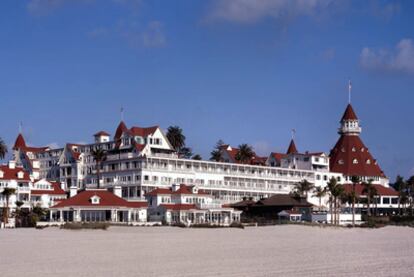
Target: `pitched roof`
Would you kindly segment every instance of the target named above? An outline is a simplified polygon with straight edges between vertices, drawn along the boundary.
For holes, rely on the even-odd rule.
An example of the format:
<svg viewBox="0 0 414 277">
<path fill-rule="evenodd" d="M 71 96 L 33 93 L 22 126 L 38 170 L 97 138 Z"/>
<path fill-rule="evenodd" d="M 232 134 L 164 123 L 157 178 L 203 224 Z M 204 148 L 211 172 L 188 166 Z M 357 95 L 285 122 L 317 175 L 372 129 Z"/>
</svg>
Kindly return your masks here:
<svg viewBox="0 0 414 277">
<path fill-rule="evenodd" d="M 53 208 L 76 207 L 128 207 L 132 208 L 141 207 L 147 207 L 147 202 L 129 202 L 125 200 L 106 190 L 98 189 L 93 190 L 88 190 L 82 191 L 70 198 L 63 201 L 52 207 Z M 90 200 L 92 196 L 97 196 L 100 198 L 100 202 L 97 204 L 92 204 Z"/>
<path fill-rule="evenodd" d="M 182 194 L 197 195 L 209 195 L 208 193 L 203 190 L 199 189 L 196 194 L 192 192 L 192 188 L 195 186 L 188 186 L 184 184 L 181 184 L 178 190 L 174 191 L 172 191 L 172 188 L 157 188 L 147 193 L 146 196 L 166 195 L 178 195 Z"/>
<path fill-rule="evenodd" d="M 274 159 L 280 163 L 281 159 L 285 157 L 286 155 L 286 154 L 274 152 L 271 152 L 270 156 L 274 158 Z"/>
<path fill-rule="evenodd" d="M 376 190 L 379 196 L 398 196 L 399 194 L 397 191 L 390 187 L 383 187 L 385 186 L 375 184 L 373 186 Z M 364 195 L 363 190 L 364 188 L 362 184 L 356 184 L 355 187 L 355 191 L 357 195 L 357 196 Z M 343 185 L 346 192 L 352 192 L 353 188 L 353 184 L 345 184 Z"/>
<path fill-rule="evenodd" d="M 351 104 L 348 104 L 344 113 L 342 117 L 341 121 L 348 120 L 358 120 L 358 119 L 355 112 L 354 112 L 353 108 Z"/>
<path fill-rule="evenodd" d="M 13 149 L 17 149 L 16 150 L 21 148 L 25 148 L 26 147 L 26 143 L 24 138 L 22 134 L 20 132 L 15 141 L 15 143 Z"/>
<path fill-rule="evenodd" d="M 51 190 L 42 189 L 35 189 L 31 190 L 31 195 L 42 195 L 46 194 L 51 195 L 66 195 L 66 193 L 65 191 L 61 189 L 60 183 L 48 181 L 51 184 L 52 188 Z"/>
<path fill-rule="evenodd" d="M 11 180 L 26 181 L 30 181 L 30 176 L 28 172 L 24 170 L 25 169 L 21 167 L 9 168 L 9 166 L 5 165 L 0 165 L 0 169 L 3 173 L 3 177 L 0 178 L 0 180 Z M 21 178 L 19 179 L 17 175 L 18 173 L 19 172 L 23 172 L 23 178 Z"/>
<path fill-rule="evenodd" d="M 290 142 L 288 149 L 286 153 L 287 154 L 297 154 L 298 152 L 298 151 L 295 144 L 294 140 L 292 139 Z"/>
<path fill-rule="evenodd" d="M 295 206 L 308 207 L 312 206 L 312 204 L 308 202 L 303 198 L 300 198 L 294 197 L 288 194 L 276 194 L 268 198 L 261 200 L 260 200 L 255 204 L 257 205 L 270 206 Z"/>
<path fill-rule="evenodd" d="M 383 172 L 362 141 L 359 136 L 351 135 L 342 135 L 330 153 L 330 170 L 334 172 L 338 172 L 348 176 L 367 176 L 372 177 L 376 176 L 385 177 Z"/>
<path fill-rule="evenodd" d="M 95 134 L 94 133 L 95 138 L 97 136 L 110 136 L 110 134 L 104 131 L 100 131 Z"/>
<path fill-rule="evenodd" d="M 167 209 L 172 210 L 186 210 L 197 209 L 196 205 L 194 204 L 163 204 L 159 205 Z"/>
<path fill-rule="evenodd" d="M 118 126 L 116 130 L 114 138 L 115 140 L 119 140 L 121 137 L 122 133 L 128 131 L 128 129 L 124 122 L 122 121 L 121 121 Z"/>
<path fill-rule="evenodd" d="M 152 135 L 159 127 L 158 126 L 146 127 L 135 127 L 137 126 L 133 127 L 128 131 L 134 136 L 138 136 L 147 137 L 148 135 Z"/>
</svg>

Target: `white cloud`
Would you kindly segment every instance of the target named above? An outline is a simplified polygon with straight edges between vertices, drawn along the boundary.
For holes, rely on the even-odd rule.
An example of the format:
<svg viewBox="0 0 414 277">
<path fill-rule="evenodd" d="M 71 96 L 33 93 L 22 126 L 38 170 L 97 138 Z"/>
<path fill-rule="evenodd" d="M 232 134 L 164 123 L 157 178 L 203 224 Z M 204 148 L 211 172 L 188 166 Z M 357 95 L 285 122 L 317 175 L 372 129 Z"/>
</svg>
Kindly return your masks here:
<svg viewBox="0 0 414 277">
<path fill-rule="evenodd" d="M 360 56 L 360 63 L 363 68 L 371 70 L 376 70 L 401 72 L 414 74 L 414 44 L 412 39 L 405 38 L 400 41 L 393 50 L 384 49 L 380 49 L 376 50 L 371 48 L 366 47 L 362 49 Z"/>
<path fill-rule="evenodd" d="M 298 16 L 319 16 L 327 10 L 332 9 L 338 5 L 332 0 L 215 0 L 210 11 L 207 16 L 207 20 L 219 20 L 240 23 L 252 23 L 267 18 L 276 18 L 274 19 L 290 18 Z"/>
</svg>

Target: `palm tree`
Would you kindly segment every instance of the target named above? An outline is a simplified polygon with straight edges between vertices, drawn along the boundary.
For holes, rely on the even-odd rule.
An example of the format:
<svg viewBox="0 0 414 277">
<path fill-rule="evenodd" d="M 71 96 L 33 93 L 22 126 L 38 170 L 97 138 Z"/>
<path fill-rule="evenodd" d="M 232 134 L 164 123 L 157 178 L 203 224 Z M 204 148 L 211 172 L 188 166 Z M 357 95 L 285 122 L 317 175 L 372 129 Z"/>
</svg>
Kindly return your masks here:
<svg viewBox="0 0 414 277">
<path fill-rule="evenodd" d="M 210 154 L 211 154 L 210 161 L 214 161 L 218 162 L 222 161 L 221 147 L 225 144 L 224 143 L 221 139 L 219 140 L 218 140 L 213 150 Z"/>
<path fill-rule="evenodd" d="M 414 202 L 414 176 L 412 176 L 406 181 L 407 187 L 407 193 L 409 197 L 410 215 L 413 216 Z"/>
<path fill-rule="evenodd" d="M 404 180 L 402 176 L 398 175 L 394 184 L 393 183 L 393 187 L 397 190 L 399 194 L 399 198 L 398 205 L 399 215 L 403 215 L 402 214 L 401 204 L 405 204 L 405 203 L 407 200 L 407 184 Z"/>
<path fill-rule="evenodd" d="M 9 200 L 11 195 L 15 194 L 16 190 L 17 189 L 5 187 L 2 193 L 2 194 L 5 199 L 5 207 L 3 215 L 3 220 L 4 224 L 6 224 L 8 223 L 9 213 Z"/>
<path fill-rule="evenodd" d="M 100 175 L 101 163 L 106 160 L 107 155 L 106 151 L 101 148 L 95 148 L 91 153 L 94 158 L 96 165 L 97 186 L 98 190 L 100 187 Z"/>
<path fill-rule="evenodd" d="M 255 155 L 253 149 L 250 145 L 246 144 L 242 144 L 238 146 L 239 149 L 236 155 L 235 159 L 241 163 L 247 163 L 251 161 L 251 160 L 254 156 Z"/>
<path fill-rule="evenodd" d="M 301 197 L 305 197 L 307 200 L 308 196 L 308 192 L 312 190 L 314 188 L 314 184 L 313 184 L 309 182 L 305 179 L 301 181 L 300 182 L 295 184 L 295 188 L 294 190 L 295 194 L 299 195 Z"/>
<path fill-rule="evenodd" d="M 7 148 L 7 146 L 4 141 L 0 138 L 0 160 L 4 159 L 4 158 L 6 155 L 8 151 Z"/>
<path fill-rule="evenodd" d="M 338 222 L 338 217 L 337 219 L 338 209 L 338 203 L 339 199 L 343 196 L 344 192 L 344 190 L 343 186 L 337 183 L 337 179 L 333 177 L 328 181 L 327 185 L 327 189 L 330 195 L 331 215 L 331 223 L 332 221 L 335 226 Z M 333 205 L 333 213 L 332 210 L 332 203 Z"/>
<path fill-rule="evenodd" d="M 183 134 L 183 130 L 178 126 L 170 126 L 167 130 L 167 135 L 166 135 L 171 145 L 177 153 L 185 146 L 185 141 L 186 137 Z"/>
<path fill-rule="evenodd" d="M 193 155 L 192 150 L 190 147 L 183 147 L 179 150 L 178 155 L 179 153 L 179 157 L 186 159 L 190 159 Z"/>
<path fill-rule="evenodd" d="M 21 208 L 24 204 L 24 202 L 22 201 L 17 201 L 15 202 L 17 209 L 16 207 L 15 216 L 16 227 L 21 227 L 21 219 L 22 215 L 21 215 L 22 213 Z"/>
<path fill-rule="evenodd" d="M 356 185 L 360 183 L 360 179 L 359 176 L 352 176 L 351 178 L 352 186 L 352 190 L 351 194 L 352 200 L 352 224 L 354 228 L 355 226 L 355 207 L 356 193 L 355 191 Z"/>
<path fill-rule="evenodd" d="M 367 215 L 370 216 L 371 216 L 371 210 L 370 206 L 371 202 L 371 195 L 374 188 L 375 190 L 375 188 L 372 183 L 374 181 L 371 179 L 369 179 L 368 182 L 363 182 L 362 184 L 363 188 L 362 193 L 366 195 L 367 197 Z"/>
<path fill-rule="evenodd" d="M 197 154 L 196 154 L 191 158 L 194 160 L 202 160 L 202 159 L 201 155 Z"/>
<path fill-rule="evenodd" d="M 322 199 L 327 193 L 327 192 L 326 188 L 318 187 L 316 187 L 314 191 L 314 195 L 312 196 L 320 198 L 319 199 L 319 206 L 318 210 L 320 211 L 321 209 Z"/>
</svg>

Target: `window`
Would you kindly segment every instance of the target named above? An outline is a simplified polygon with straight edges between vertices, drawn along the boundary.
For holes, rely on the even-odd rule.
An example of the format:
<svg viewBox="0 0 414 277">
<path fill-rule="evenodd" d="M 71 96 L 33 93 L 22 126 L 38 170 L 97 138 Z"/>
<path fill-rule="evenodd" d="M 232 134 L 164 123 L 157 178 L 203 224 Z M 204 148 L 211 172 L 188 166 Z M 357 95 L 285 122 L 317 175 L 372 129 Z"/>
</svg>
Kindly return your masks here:
<svg viewBox="0 0 414 277">
<path fill-rule="evenodd" d="M 391 203 L 394 204 L 398 204 L 398 198 L 394 197 L 395 198 L 391 198 Z"/>
<path fill-rule="evenodd" d="M 352 152 L 356 152 L 356 148 L 354 147 L 352 147 Z"/>
<path fill-rule="evenodd" d="M 367 159 L 366 162 L 366 164 L 371 164 L 371 160 L 369 159 Z"/>
<path fill-rule="evenodd" d="M 353 159 L 353 164 L 358 164 L 358 160 L 357 159 Z"/>
<path fill-rule="evenodd" d="M 390 198 L 388 197 L 383 197 L 383 204 L 390 204 Z"/>
<path fill-rule="evenodd" d="M 343 165 L 344 163 L 344 161 L 342 159 L 338 161 L 338 164 Z"/>
</svg>

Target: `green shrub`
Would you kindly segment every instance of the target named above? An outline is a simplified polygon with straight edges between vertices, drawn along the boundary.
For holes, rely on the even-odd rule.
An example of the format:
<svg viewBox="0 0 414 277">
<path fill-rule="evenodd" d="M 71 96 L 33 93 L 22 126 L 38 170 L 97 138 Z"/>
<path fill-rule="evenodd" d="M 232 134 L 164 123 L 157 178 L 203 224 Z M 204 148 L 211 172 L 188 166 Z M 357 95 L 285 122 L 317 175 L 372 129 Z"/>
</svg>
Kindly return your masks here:
<svg viewBox="0 0 414 277">
<path fill-rule="evenodd" d="M 61 229 L 76 230 L 86 229 L 97 230 L 97 229 L 102 230 L 106 230 L 109 228 L 109 224 L 107 223 L 102 223 L 98 222 L 92 223 L 70 223 L 68 222 L 61 226 Z"/>
</svg>

